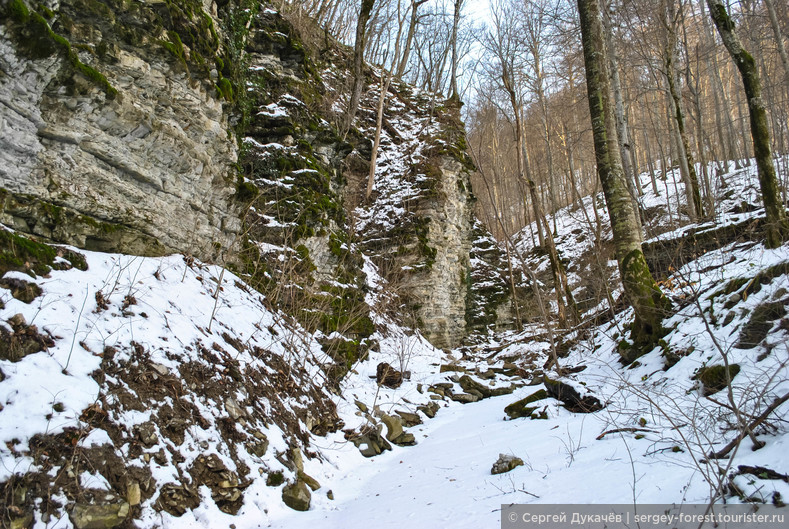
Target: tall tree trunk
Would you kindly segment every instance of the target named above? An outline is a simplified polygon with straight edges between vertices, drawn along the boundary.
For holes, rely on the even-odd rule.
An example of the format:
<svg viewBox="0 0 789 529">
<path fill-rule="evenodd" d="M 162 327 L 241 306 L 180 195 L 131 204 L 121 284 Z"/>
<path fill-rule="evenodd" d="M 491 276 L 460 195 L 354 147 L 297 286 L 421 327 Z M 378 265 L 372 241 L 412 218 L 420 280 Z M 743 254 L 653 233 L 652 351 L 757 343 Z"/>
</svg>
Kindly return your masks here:
<svg viewBox="0 0 789 529">
<path fill-rule="evenodd" d="M 625 117 L 624 102 L 619 72 L 618 61 L 612 33 L 610 18 L 606 10 L 603 14 L 603 27 L 613 95 L 617 137 L 620 149 L 623 169 L 635 210 L 639 213 L 636 217 L 641 230 L 640 213 L 640 206 L 638 202 L 636 189 L 641 187 L 636 181 L 637 177 L 629 156 L 631 147 L 627 121 Z"/>
<path fill-rule="evenodd" d="M 677 44 L 676 27 L 676 15 L 674 11 L 673 0 L 669 0 L 667 5 L 668 9 L 664 10 L 663 15 L 665 16 L 664 23 L 666 27 L 666 40 L 664 54 L 664 67 L 670 95 L 673 102 L 674 115 L 681 144 L 680 155 L 684 156 L 687 166 L 687 174 L 689 187 L 689 207 L 694 211 L 696 218 L 704 215 L 697 173 L 695 169 L 695 163 L 687 136 L 681 95 L 676 82 L 675 56 Z"/>
<path fill-rule="evenodd" d="M 723 160 L 714 153 L 712 157 L 717 161 L 718 167 L 717 171 L 719 175 L 725 173 L 728 167 L 728 161 L 734 158 L 733 154 L 729 152 L 729 146 L 725 136 L 723 126 L 724 112 L 722 103 L 723 89 L 717 59 L 713 34 L 708 20 L 704 13 L 705 8 L 704 4 L 705 0 L 699 0 L 699 7 L 701 15 L 702 25 L 702 41 L 705 46 L 709 48 L 709 52 L 705 54 L 707 66 L 714 73 L 711 77 L 714 109 L 715 125 L 720 150 Z M 720 167 L 721 160 L 724 162 L 725 168 Z M 731 117 L 727 113 L 728 120 Z"/>
<path fill-rule="evenodd" d="M 402 57 L 401 57 L 395 76 L 399 80 L 401 80 L 407 67 L 413 40 L 419 20 L 418 8 L 429 0 L 411 0 L 411 16 L 405 44 Z"/>
<path fill-rule="evenodd" d="M 450 98 L 459 100 L 459 96 L 457 86 L 457 70 L 458 62 L 457 41 L 460 13 L 464 0 L 454 0 L 454 6 L 453 21 L 450 45 L 451 43 L 451 65 L 449 95 Z"/>
<path fill-rule="evenodd" d="M 735 31 L 735 26 L 721 0 L 706 0 L 710 13 L 724 44 L 740 71 L 749 108 L 751 131 L 761 190 L 766 213 L 766 245 L 772 248 L 780 246 L 789 231 L 785 206 L 779 198 L 777 177 L 771 154 L 770 137 L 766 110 L 761 95 L 761 85 L 754 58 L 743 47 Z"/>
<path fill-rule="evenodd" d="M 364 85 L 364 74 L 363 70 L 364 60 L 364 54 L 367 38 L 367 27 L 375 1 L 376 0 L 361 0 L 360 11 L 357 21 L 355 42 L 354 45 L 351 98 L 347 109 L 343 126 L 343 136 L 346 136 L 351 127 L 356 114 Z"/>
<path fill-rule="evenodd" d="M 642 237 L 637 225 L 636 218 L 623 173 L 620 154 L 616 137 L 616 127 L 606 62 L 601 10 L 599 0 L 578 0 L 587 87 L 598 175 L 602 185 L 610 218 L 619 269 L 625 293 L 636 314 L 632 327 L 631 338 L 635 344 L 632 348 L 620 348 L 620 353 L 625 361 L 630 361 L 651 349 L 664 332 L 662 322 L 668 303 L 652 276 L 641 248 Z"/>
<path fill-rule="evenodd" d="M 785 88 L 789 91 L 789 56 L 786 50 L 781 33 L 775 9 L 771 0 L 763 0 L 768 12 L 773 33 L 784 70 L 784 76 Z"/>
</svg>

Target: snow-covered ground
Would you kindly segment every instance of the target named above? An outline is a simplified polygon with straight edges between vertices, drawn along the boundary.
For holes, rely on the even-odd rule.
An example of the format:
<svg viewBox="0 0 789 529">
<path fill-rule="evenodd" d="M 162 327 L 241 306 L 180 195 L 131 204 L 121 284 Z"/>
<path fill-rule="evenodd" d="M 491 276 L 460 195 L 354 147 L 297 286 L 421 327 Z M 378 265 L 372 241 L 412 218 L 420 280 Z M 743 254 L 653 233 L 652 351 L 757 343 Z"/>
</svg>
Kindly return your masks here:
<svg viewBox="0 0 789 529">
<path fill-rule="evenodd" d="M 789 389 L 786 307 L 789 303 L 789 244 L 770 251 L 757 242 L 740 239 L 689 262 L 662 284 L 678 312 L 667 321 L 666 343 L 624 368 L 616 351 L 633 313 L 625 310 L 608 323 L 564 337 L 572 346 L 557 368 L 544 372 L 550 353 L 541 327 L 493 336 L 489 342 L 442 353 L 411 331 L 377 317 L 379 347 L 344 378 L 336 395 L 323 388 L 321 365 L 327 358 L 315 336 L 307 335 L 227 270 L 185 261 L 183 257 L 145 258 L 84 252 L 89 270 L 56 271 L 35 278 L 13 271 L 5 277 L 36 283 L 44 292 L 29 303 L 14 299 L 8 289 L 0 289 L 0 326 L 10 332 L 18 314 L 55 344 L 14 362 L 0 359 L 0 482 L 32 472 L 77 476 L 82 490 L 118 490 L 118 477 L 32 453 L 27 447 L 36 436 L 75 433 L 78 449 L 107 445 L 130 466 L 149 472 L 154 485 L 143 493 L 134 522 L 139 527 L 333 528 L 400 527 L 498 527 L 502 503 L 703 503 L 714 497 L 736 503 L 746 498 L 772 503 L 789 497 L 787 480 L 770 479 L 766 470 L 734 476 L 741 464 L 789 474 L 788 403 L 753 430 L 764 447 L 754 451 L 748 437 L 725 459 L 708 457 L 737 436 L 737 416 L 748 425 Z M 383 416 L 399 411 L 418 413 L 423 423 L 405 429 L 415 436 L 416 446 L 399 446 L 365 459 L 346 433 L 381 424 Z M 231 478 L 228 485 L 196 484 L 200 505 L 181 514 L 155 508 L 166 485 L 197 478 L 200 456 L 215 454 Z M 572 413 L 550 396 L 532 403 L 532 417 L 508 419 L 503 408 L 542 389 L 546 374 L 593 395 L 606 407 L 594 413 Z M 292 511 L 280 500 L 284 483 L 268 486 L 266 477 L 281 471 L 287 483 L 297 476 L 288 448 L 295 444 L 305 452 L 303 472 L 318 481 L 309 512 Z M 700 367 L 721 365 L 738 364 L 731 391 L 712 392 L 696 379 Z M 161 422 L 165 408 L 191 407 L 203 419 L 176 434 Z M 343 427 L 324 436 L 306 432 L 326 402 L 333 402 Z M 490 389 L 511 388 L 513 392 L 464 404 L 452 398 L 468 393 L 463 387 L 465 376 Z M 35 527 L 72 527 L 66 513 L 73 505 L 61 494 L 47 519 L 36 513 Z M 380 361 L 410 374 L 397 390 L 377 385 L 375 375 Z M 294 371 L 271 386 L 272 393 L 234 383 L 235 370 L 256 380 L 279 377 L 285 364 Z M 739 201 L 757 177 L 751 169 L 726 178 Z M 560 251 L 578 250 L 571 221 L 561 215 Z M 500 453 L 520 457 L 524 464 L 504 474 L 490 474 Z M 236 516 L 219 507 L 222 487 L 240 491 Z M 257 430 L 270 443 L 264 455 L 254 455 L 248 444 Z M 161 394 L 136 397 L 140 410 L 123 393 L 139 391 L 137 383 L 147 383 Z M 160 442 L 139 448 L 139 427 L 147 423 Z M 179 380 L 203 371 L 206 392 Z M 381 282 L 370 263 L 365 268 L 370 286 Z M 416 408 L 430 403 L 438 405 L 434 419 Z M 95 416 L 105 414 L 116 427 L 102 426 Z M 116 370 L 136 372 L 134 381 Z"/>
</svg>

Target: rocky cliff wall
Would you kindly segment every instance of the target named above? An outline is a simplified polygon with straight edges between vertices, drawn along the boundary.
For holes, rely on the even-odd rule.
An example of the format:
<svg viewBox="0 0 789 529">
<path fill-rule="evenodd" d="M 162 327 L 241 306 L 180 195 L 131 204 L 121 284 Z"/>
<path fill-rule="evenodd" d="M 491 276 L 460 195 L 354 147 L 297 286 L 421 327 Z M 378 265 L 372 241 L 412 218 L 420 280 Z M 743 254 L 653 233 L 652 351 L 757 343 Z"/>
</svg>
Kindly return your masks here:
<svg viewBox="0 0 789 529">
<path fill-rule="evenodd" d="M 373 192 L 369 201 L 361 201 L 356 209 L 357 228 L 366 251 L 372 257 L 401 301 L 397 311 L 411 320 L 433 344 L 439 347 L 454 347 L 467 333 L 466 317 L 472 236 L 472 209 L 474 200 L 468 179 L 473 166 L 465 151 L 465 137 L 457 108 L 430 94 L 417 92 L 407 85 L 393 83 L 388 99 Z M 366 101 L 373 109 L 380 93 L 372 88 Z M 373 127 L 370 120 L 365 126 Z"/>
<path fill-rule="evenodd" d="M 323 37 L 308 39 L 309 23 L 298 29 L 265 4 L 235 0 L 218 5 L 208 0 L 125 1 L 121 0 L 68 0 L 34 9 L 26 0 L 9 0 L 0 7 L 6 15 L 0 25 L 0 222 L 26 233 L 88 249 L 148 255 L 182 251 L 209 260 L 230 262 L 277 305 L 300 317 L 306 328 L 343 334 L 357 345 L 374 331 L 365 297 L 368 287 L 361 267 L 365 255 L 371 258 L 399 300 L 395 310 L 438 346 L 454 346 L 466 335 L 471 307 L 486 303 L 471 286 L 472 206 L 469 173 L 473 168 L 465 152 L 464 134 L 457 107 L 396 81 L 389 90 L 373 195 L 364 200 L 381 71 L 366 70 L 367 88 L 353 128 L 344 138 L 337 133 L 348 90 L 350 51 Z"/>
<path fill-rule="evenodd" d="M 214 30 L 214 20 L 199 2 L 138 3 L 88 0 L 70 0 L 36 11 L 20 0 L 13 0 L 3 7 L 8 15 L 0 25 L 0 185 L 4 189 L 1 221 L 21 231 L 91 249 L 151 255 L 177 250 L 212 259 L 232 245 L 241 225 L 231 199 L 235 189 L 236 148 L 220 94 L 210 78 L 193 65 L 200 53 L 222 54 L 223 43 Z"/>
</svg>

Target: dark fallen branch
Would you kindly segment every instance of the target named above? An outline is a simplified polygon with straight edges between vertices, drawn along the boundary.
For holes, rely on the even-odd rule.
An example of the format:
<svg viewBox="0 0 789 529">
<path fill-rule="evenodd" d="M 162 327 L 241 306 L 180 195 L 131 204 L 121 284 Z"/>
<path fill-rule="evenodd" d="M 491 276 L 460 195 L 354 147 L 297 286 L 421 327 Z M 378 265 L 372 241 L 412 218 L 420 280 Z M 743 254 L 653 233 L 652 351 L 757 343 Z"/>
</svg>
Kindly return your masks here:
<svg viewBox="0 0 789 529">
<path fill-rule="evenodd" d="M 748 474 L 753 475 L 761 479 L 780 480 L 789 483 L 789 476 L 785 474 L 782 474 L 766 467 L 758 466 L 739 465 L 737 474 L 739 475 Z"/>
<path fill-rule="evenodd" d="M 719 459 L 725 457 L 741 442 L 744 437 L 748 435 L 748 432 L 753 430 L 760 425 L 780 406 L 789 399 L 789 392 L 776 399 L 768 408 L 743 430 L 733 440 L 720 450 L 708 456 L 712 459 Z M 753 448 L 756 449 L 760 448 L 765 445 L 762 441 Z"/>
<path fill-rule="evenodd" d="M 626 432 L 628 433 L 641 432 L 658 433 L 655 431 L 650 429 L 640 428 L 620 428 L 616 429 L 605 431 L 595 438 L 600 441 L 605 436 L 609 434 Z"/>
</svg>

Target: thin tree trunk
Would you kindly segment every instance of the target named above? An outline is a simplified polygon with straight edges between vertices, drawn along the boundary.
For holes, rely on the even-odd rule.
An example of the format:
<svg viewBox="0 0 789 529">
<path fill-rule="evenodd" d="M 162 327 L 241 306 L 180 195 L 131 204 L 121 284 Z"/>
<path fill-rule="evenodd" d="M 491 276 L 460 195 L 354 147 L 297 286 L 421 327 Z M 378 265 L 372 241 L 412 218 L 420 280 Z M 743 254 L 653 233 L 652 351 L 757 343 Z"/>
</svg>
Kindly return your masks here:
<svg viewBox="0 0 789 529">
<path fill-rule="evenodd" d="M 375 0 L 361 0 L 361 4 L 360 13 L 357 21 L 356 34 L 353 59 L 353 81 L 349 105 L 347 109 L 343 126 L 343 137 L 346 136 L 352 125 L 359 103 L 364 85 L 364 75 L 363 71 L 364 61 L 364 54 L 367 38 L 367 25 L 369 21 Z"/>
<path fill-rule="evenodd" d="M 784 70 L 784 76 L 785 88 L 789 91 L 789 59 L 780 29 L 775 9 L 771 0 L 763 0 L 768 12 L 773 33 Z"/>
<path fill-rule="evenodd" d="M 646 151 L 647 161 L 651 184 L 653 191 L 656 196 L 659 195 L 656 179 L 654 164 L 651 151 L 650 142 L 647 135 L 646 129 L 643 130 L 644 144 Z"/>
<path fill-rule="evenodd" d="M 675 57 L 677 41 L 673 0 L 669 0 L 669 10 L 664 11 L 667 36 L 664 57 L 665 74 L 674 108 L 674 117 L 681 142 L 680 155 L 685 156 L 687 176 L 689 187 L 689 207 L 698 218 L 704 215 L 697 173 L 695 169 L 695 163 L 687 136 L 684 114 L 681 97 L 676 81 Z"/>
<path fill-rule="evenodd" d="M 395 75 L 398 80 L 401 80 L 407 67 L 413 40 L 419 20 L 418 8 L 429 0 L 411 0 L 411 18 L 402 57 L 400 61 Z"/>
<path fill-rule="evenodd" d="M 457 43 L 458 25 L 459 27 L 460 13 L 464 0 L 454 0 L 454 4 L 453 23 L 451 35 L 451 71 L 449 95 L 451 99 L 459 98 L 457 86 L 457 72 L 458 62 Z"/>
<path fill-rule="evenodd" d="M 789 230 L 785 208 L 779 197 L 777 177 L 771 154 L 770 137 L 766 110 L 761 95 L 761 84 L 754 59 L 743 47 L 735 31 L 735 26 L 721 0 L 706 0 L 711 16 L 719 32 L 723 42 L 740 71 L 749 108 L 751 131 L 759 178 L 766 214 L 767 246 L 773 248 L 780 246 Z"/>
<path fill-rule="evenodd" d="M 380 143 L 382 129 L 384 108 L 386 96 L 391 80 L 391 74 L 382 69 L 380 83 L 380 92 L 377 110 L 377 118 L 375 134 L 371 157 L 370 168 L 368 175 L 367 185 L 365 195 L 365 201 L 369 202 L 374 185 L 377 159 Z"/>
</svg>

